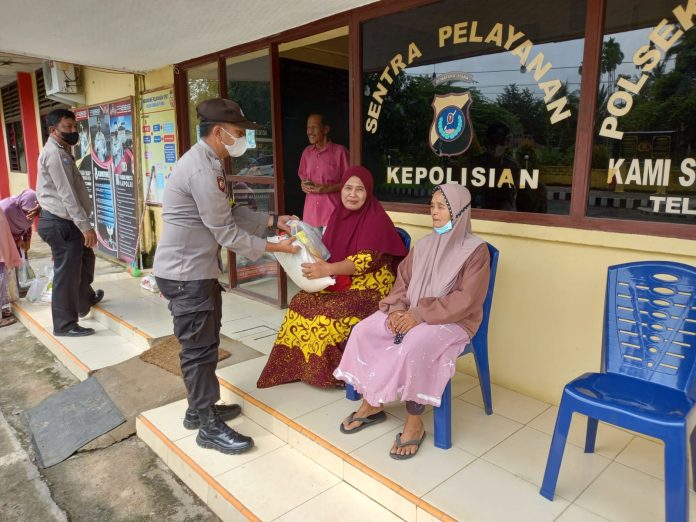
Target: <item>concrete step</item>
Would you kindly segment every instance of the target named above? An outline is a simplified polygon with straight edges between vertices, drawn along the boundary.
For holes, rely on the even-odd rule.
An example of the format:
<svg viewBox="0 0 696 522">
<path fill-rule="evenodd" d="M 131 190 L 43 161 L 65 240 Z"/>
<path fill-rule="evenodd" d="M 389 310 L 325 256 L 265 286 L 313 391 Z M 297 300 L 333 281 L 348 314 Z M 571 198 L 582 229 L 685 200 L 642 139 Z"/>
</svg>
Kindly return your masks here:
<svg viewBox="0 0 696 522">
<path fill-rule="evenodd" d="M 131 335 L 122 335 L 122 330 L 113 330 L 95 318 L 86 318 L 80 321 L 81 326 L 94 328 L 97 333 L 91 336 L 72 338 L 53 335 L 51 312 L 50 305 L 36 305 L 25 300 L 21 300 L 12 304 L 16 316 L 29 331 L 33 335 L 72 373 L 80 380 L 86 380 L 92 372 L 101 368 L 119 363 L 138 355 L 148 348 L 149 344 Z"/>
<path fill-rule="evenodd" d="M 129 340 L 133 344 L 142 348 L 142 350 L 147 350 L 156 339 L 152 337 L 146 332 L 128 323 L 119 317 L 105 309 L 99 306 L 94 306 L 91 311 L 90 316 L 107 328 L 117 333 L 122 337 Z"/>
<path fill-rule="evenodd" d="M 181 425 L 187 402 L 183 400 L 160 408 L 142 413 L 136 423 L 138 436 L 153 449 L 178 477 L 185 483 L 224 521 L 250 520 L 254 521 L 361 520 L 392 522 L 401 519 L 345 482 L 340 476 L 328 470 L 284 440 L 265 429 L 244 414 L 228 423 L 233 428 L 254 438 L 255 444 L 253 449 L 243 455 L 225 455 L 215 451 L 198 447 L 195 441 L 197 432 L 187 430 Z"/>
</svg>

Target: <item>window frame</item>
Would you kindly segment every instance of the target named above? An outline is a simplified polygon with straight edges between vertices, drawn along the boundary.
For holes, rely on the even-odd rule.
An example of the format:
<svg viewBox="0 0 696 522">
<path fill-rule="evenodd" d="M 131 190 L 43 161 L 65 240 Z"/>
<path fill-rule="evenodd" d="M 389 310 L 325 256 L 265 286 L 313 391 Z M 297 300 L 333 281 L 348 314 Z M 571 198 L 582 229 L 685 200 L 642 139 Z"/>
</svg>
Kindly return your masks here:
<svg viewBox="0 0 696 522">
<path fill-rule="evenodd" d="M 591 217 L 587 215 L 597 92 L 600 75 L 600 62 L 607 0 L 586 0 L 586 20 L 580 89 L 582 93 L 579 106 L 572 179 L 570 211 L 568 215 L 558 215 L 479 209 L 472 209 L 472 219 L 568 228 L 691 239 L 696 239 L 696 224 L 669 223 L 622 219 Z M 271 59 L 271 83 L 274 144 L 274 153 L 279 171 L 282 172 L 282 134 L 280 126 L 280 100 L 278 66 L 278 44 L 348 25 L 349 29 L 349 73 L 351 80 L 349 87 L 349 147 L 351 164 L 359 164 L 361 160 L 363 120 L 362 95 L 362 29 L 361 24 L 369 20 L 435 3 L 439 0 L 383 0 L 380 2 L 341 13 L 271 36 L 179 63 L 174 66 L 178 124 L 180 129 L 188 129 L 188 115 L 186 109 L 186 70 L 199 65 L 218 60 L 221 96 L 226 97 L 226 73 L 225 60 L 229 57 L 268 48 Z M 387 211 L 428 214 L 429 206 L 424 204 L 381 202 Z M 179 132 L 179 146 L 182 153 L 189 149 L 188 133 Z M 276 209 L 283 211 L 282 183 L 276 189 Z"/>
</svg>

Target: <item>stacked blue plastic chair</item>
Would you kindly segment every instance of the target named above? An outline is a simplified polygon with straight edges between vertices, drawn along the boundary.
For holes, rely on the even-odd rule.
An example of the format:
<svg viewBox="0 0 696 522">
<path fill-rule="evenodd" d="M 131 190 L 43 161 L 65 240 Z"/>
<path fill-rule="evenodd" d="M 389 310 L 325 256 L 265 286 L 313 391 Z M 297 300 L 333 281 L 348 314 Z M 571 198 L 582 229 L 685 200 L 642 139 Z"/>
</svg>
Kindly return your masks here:
<svg viewBox="0 0 696 522">
<path fill-rule="evenodd" d="M 488 353 L 488 328 L 499 255 L 499 251 L 490 244 L 487 244 L 490 256 L 490 277 L 486 296 L 483 307 L 483 320 L 471 343 L 467 345 L 461 355 L 473 353 L 475 358 L 486 415 L 492 415 L 492 402 Z M 441 406 L 434 409 L 435 446 L 444 449 L 448 449 L 452 446 L 451 425 L 451 382 L 448 382 L 442 396 Z M 346 397 L 350 400 L 359 400 L 362 396 L 350 385 L 346 385 Z"/>
<path fill-rule="evenodd" d="M 665 495 L 666 517 L 667 522 L 687 521 L 688 512 L 687 417 L 696 400 L 696 267 L 672 262 L 639 262 L 609 267 L 606 291 L 603 342 L 603 365 L 601 373 L 586 373 L 565 386 L 562 397 L 541 490 L 543 497 L 553 499 L 572 414 L 577 412 L 588 416 L 585 452 L 594 452 L 598 420 L 664 440 L 665 447 Z"/>
</svg>

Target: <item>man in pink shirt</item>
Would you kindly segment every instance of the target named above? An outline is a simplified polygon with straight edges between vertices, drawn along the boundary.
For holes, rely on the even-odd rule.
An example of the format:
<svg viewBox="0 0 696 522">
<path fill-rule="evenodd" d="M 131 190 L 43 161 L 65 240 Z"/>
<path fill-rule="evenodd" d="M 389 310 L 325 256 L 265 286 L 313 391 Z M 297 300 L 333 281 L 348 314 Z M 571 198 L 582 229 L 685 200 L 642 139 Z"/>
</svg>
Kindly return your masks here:
<svg viewBox="0 0 696 522">
<path fill-rule="evenodd" d="M 340 202 L 340 181 L 344 172 L 349 167 L 348 156 L 348 151 L 345 147 L 331 142 L 328 138 L 330 127 L 321 114 L 312 114 L 308 117 L 307 126 L 307 134 L 310 144 L 303 152 L 300 162 L 298 174 L 302 181 L 301 187 L 306 196 L 302 220 L 313 227 L 325 227 L 333 211 Z"/>
</svg>

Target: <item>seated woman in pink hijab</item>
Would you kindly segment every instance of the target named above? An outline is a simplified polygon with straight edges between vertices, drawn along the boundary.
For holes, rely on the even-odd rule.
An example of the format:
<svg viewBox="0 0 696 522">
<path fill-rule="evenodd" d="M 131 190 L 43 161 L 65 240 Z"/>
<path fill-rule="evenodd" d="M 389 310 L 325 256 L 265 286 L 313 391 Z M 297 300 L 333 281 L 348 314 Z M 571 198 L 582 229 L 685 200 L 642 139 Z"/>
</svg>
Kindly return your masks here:
<svg viewBox="0 0 696 522">
<path fill-rule="evenodd" d="M 398 434 L 390 450 L 390 456 L 400 461 L 415 456 L 426 435 L 421 416 L 427 405 L 440 406 L 443 391 L 454 374 L 457 359 L 476 332 L 483 318 L 483 306 L 490 274 L 488 249 L 484 241 L 472 234 L 470 220 L 471 195 L 467 189 L 457 184 L 447 184 L 434 188 L 431 206 L 433 232 L 421 239 L 399 266 L 396 281 L 390 294 L 380 302 L 380 310 L 356 325 L 353 329 L 340 364 L 334 373 L 335 377 L 353 386 L 363 397 L 363 404 L 339 425 L 342 433 L 351 434 L 385 420 L 384 404 L 398 400 L 406 402 L 407 419 L 402 433 Z"/>
</svg>

